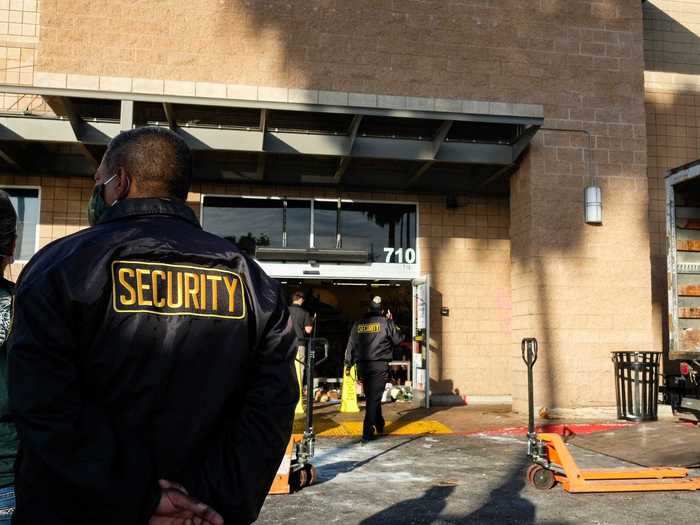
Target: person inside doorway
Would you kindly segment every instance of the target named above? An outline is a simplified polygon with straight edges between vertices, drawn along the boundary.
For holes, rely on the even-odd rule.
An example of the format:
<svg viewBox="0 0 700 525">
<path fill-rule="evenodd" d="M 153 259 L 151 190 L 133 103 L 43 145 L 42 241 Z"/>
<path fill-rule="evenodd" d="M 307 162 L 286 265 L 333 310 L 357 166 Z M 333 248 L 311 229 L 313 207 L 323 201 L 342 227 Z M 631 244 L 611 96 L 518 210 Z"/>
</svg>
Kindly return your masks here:
<svg viewBox="0 0 700 525">
<path fill-rule="evenodd" d="M 383 433 L 385 424 L 381 410 L 381 399 L 389 374 L 389 363 L 392 359 L 394 348 L 399 345 L 401 338 L 394 322 L 390 311 L 382 312 L 382 297 L 376 296 L 371 300 L 369 309 L 362 318 L 353 324 L 346 349 L 345 360 L 346 369 L 357 363 L 359 375 L 363 383 L 366 399 L 366 409 L 363 427 L 362 441 L 366 442 Z"/>
<path fill-rule="evenodd" d="M 398 385 L 404 385 L 408 378 L 408 368 L 411 362 L 412 342 L 404 339 L 400 343 L 393 351 L 393 360 L 390 366 L 390 379 L 393 384 Z"/>
<path fill-rule="evenodd" d="M 306 339 L 312 334 L 313 326 L 313 321 L 311 316 L 307 310 L 303 308 L 305 298 L 304 293 L 300 291 L 295 291 L 292 296 L 292 303 L 289 307 L 289 312 L 296 337 L 297 353 L 297 358 L 303 362 L 305 357 Z"/>
</svg>

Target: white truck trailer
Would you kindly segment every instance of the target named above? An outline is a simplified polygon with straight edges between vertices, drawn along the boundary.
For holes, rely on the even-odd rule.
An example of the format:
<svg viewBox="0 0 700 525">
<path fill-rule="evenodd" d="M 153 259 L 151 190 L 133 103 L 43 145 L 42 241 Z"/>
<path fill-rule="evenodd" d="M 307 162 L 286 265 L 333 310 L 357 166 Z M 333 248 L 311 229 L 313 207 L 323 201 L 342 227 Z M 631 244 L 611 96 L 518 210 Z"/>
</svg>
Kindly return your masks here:
<svg viewBox="0 0 700 525">
<path fill-rule="evenodd" d="M 672 405 L 675 411 L 684 412 L 700 420 L 700 160 L 669 171 L 666 180 L 666 189 L 668 297 L 668 337 L 669 343 L 668 364 L 662 389 L 666 401 Z"/>
</svg>

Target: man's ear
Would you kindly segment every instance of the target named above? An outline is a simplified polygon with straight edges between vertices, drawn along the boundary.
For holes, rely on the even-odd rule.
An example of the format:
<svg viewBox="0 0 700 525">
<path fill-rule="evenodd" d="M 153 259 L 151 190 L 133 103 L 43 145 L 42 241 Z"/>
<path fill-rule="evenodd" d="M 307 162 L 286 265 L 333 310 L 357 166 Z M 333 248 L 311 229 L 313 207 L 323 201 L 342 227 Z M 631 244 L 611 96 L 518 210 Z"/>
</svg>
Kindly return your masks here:
<svg viewBox="0 0 700 525">
<path fill-rule="evenodd" d="M 119 200 L 123 200 L 129 195 L 131 188 L 132 180 L 131 182 L 131 177 L 128 172 L 121 166 L 116 169 L 115 173 L 117 176 L 117 186 L 115 189 Z"/>
</svg>

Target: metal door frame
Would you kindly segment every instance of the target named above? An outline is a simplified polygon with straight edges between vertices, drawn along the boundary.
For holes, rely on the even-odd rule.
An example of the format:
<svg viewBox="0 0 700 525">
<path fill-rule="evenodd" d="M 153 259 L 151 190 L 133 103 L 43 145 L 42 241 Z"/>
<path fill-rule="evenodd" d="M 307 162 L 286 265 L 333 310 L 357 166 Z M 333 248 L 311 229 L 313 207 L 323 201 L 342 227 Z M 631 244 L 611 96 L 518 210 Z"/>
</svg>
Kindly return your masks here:
<svg viewBox="0 0 700 525">
<path fill-rule="evenodd" d="M 425 335 L 424 349 L 425 354 L 424 358 L 425 380 L 425 409 L 430 408 L 430 330 L 431 319 L 430 310 L 430 274 L 424 274 L 423 276 L 416 278 L 411 281 L 413 289 L 412 294 L 413 319 L 412 328 L 412 339 L 415 339 L 417 332 L 417 302 L 421 299 L 418 294 L 418 286 L 425 285 L 425 296 L 424 300 L 425 306 Z M 414 389 L 417 368 L 418 369 L 416 356 L 414 352 L 412 355 L 412 368 L 411 373 Z"/>
</svg>

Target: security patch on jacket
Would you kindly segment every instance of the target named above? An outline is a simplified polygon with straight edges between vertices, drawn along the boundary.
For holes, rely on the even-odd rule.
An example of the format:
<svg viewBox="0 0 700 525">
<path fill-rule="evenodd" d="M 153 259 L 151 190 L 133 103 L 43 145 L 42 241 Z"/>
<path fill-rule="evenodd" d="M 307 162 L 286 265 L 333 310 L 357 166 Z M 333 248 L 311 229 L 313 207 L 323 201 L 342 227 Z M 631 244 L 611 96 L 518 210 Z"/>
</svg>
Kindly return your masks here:
<svg viewBox="0 0 700 525">
<path fill-rule="evenodd" d="M 113 298 L 114 311 L 121 313 L 138 312 L 169 316 L 184 315 L 232 319 L 242 319 L 246 317 L 247 309 L 243 283 L 239 275 L 231 271 L 193 266 L 122 260 L 112 262 Z"/>
<path fill-rule="evenodd" d="M 357 334 L 368 333 L 378 333 L 380 330 L 380 323 L 368 323 L 364 324 L 357 324 Z"/>
</svg>

